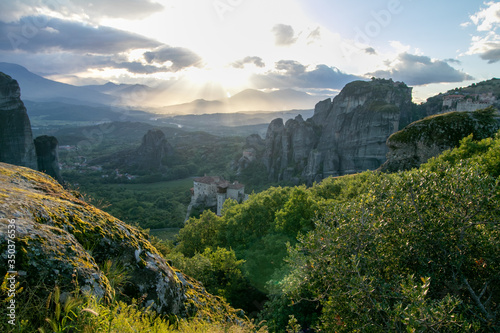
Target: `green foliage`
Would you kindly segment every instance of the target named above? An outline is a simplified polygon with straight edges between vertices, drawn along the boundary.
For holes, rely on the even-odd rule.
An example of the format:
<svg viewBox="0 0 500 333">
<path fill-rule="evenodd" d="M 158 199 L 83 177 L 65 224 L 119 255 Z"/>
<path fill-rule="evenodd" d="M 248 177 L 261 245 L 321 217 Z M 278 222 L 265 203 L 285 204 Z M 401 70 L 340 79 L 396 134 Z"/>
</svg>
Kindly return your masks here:
<svg viewBox="0 0 500 333">
<path fill-rule="evenodd" d="M 283 296 L 297 300 L 314 299 L 323 310 L 318 326 L 325 331 L 418 331 L 427 330 L 450 331 L 472 331 L 500 325 L 496 316 L 499 301 L 500 239 L 499 223 L 500 219 L 500 202 L 499 181 L 485 170 L 476 159 L 458 161 L 457 166 L 445 161 L 413 171 L 394 175 L 372 174 L 369 191 L 360 195 L 354 200 L 333 203 L 325 217 L 317 221 L 315 230 L 302 237 L 296 247 L 291 248 L 289 260 L 292 271 L 281 281 Z M 496 155 L 497 147 L 480 156 Z M 422 279 L 422 286 L 415 282 L 415 276 Z"/>
<path fill-rule="evenodd" d="M 190 189 L 192 186 L 192 179 L 187 179 L 149 184 L 103 184 L 96 182 L 90 182 L 88 178 L 84 177 L 79 180 L 80 186 L 79 190 L 85 193 L 91 203 L 103 210 L 131 225 L 137 225 L 145 229 L 159 229 L 171 227 L 180 227 L 184 225 L 184 220 L 186 215 L 187 207 L 190 201 Z"/>
<path fill-rule="evenodd" d="M 319 207 L 317 201 L 311 196 L 310 192 L 306 190 L 305 186 L 293 188 L 287 200 L 282 209 L 275 213 L 276 227 L 278 231 L 282 232 L 291 237 L 296 237 L 299 232 L 303 232 L 304 233 L 313 229 L 313 223 L 312 221 Z"/>
<path fill-rule="evenodd" d="M 238 260 L 234 251 L 218 247 L 213 250 L 207 246 L 203 253 L 196 253 L 192 258 L 187 258 L 180 254 L 172 254 L 170 257 L 174 265 L 188 275 L 193 277 L 202 283 L 209 293 L 219 295 L 231 303 L 233 307 L 250 309 L 252 305 L 248 296 L 255 292 L 244 275 L 242 271 L 244 260 Z"/>
<path fill-rule="evenodd" d="M 179 242 L 177 250 L 187 257 L 192 257 L 197 253 L 201 253 L 208 247 L 217 247 L 221 223 L 221 218 L 211 211 L 206 209 L 202 214 L 199 219 L 191 218 L 187 221 L 184 228 L 180 230 L 178 237 Z"/>
<path fill-rule="evenodd" d="M 424 167 L 436 171 L 443 168 L 448 163 L 452 165 L 458 164 L 461 160 L 468 159 L 480 166 L 487 173 L 495 177 L 500 176 L 500 132 L 496 134 L 495 138 L 487 138 L 480 141 L 473 140 L 473 136 L 471 135 L 462 139 L 458 148 L 443 152 L 439 157 L 430 159 Z"/>
</svg>

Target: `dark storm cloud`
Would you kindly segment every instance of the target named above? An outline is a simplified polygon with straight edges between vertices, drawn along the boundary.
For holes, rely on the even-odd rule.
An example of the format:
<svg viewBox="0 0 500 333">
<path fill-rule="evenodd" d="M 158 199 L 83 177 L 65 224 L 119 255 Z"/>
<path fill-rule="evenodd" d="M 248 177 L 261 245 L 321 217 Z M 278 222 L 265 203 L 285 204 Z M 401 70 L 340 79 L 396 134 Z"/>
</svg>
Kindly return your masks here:
<svg viewBox="0 0 500 333">
<path fill-rule="evenodd" d="M 150 64 L 154 62 L 156 63 L 163 64 L 167 62 L 171 62 L 172 64 L 170 67 L 172 71 L 177 71 L 189 67 L 200 67 L 202 64 L 202 60 L 200 56 L 188 49 L 180 47 L 173 47 L 164 45 L 156 50 L 144 53 L 144 59 Z"/>
<path fill-rule="evenodd" d="M 150 48 L 160 46 L 159 42 L 139 35 L 108 27 L 95 27 L 77 22 L 39 16 L 37 17 L 25 17 L 20 21 L 12 23 L 0 22 L 0 50 L 11 50 L 18 49 L 29 52 L 68 51 L 86 52 L 98 54 L 110 54 L 123 52 L 139 48 Z"/>
<path fill-rule="evenodd" d="M 126 69 L 128 72 L 138 74 L 149 74 L 161 72 L 169 72 L 172 70 L 167 67 L 158 67 L 150 65 L 145 65 L 140 62 L 134 61 L 136 62 L 118 62 L 120 63 L 110 61 L 108 65 L 109 67 L 121 69 Z"/>
<path fill-rule="evenodd" d="M 500 61 L 500 43 L 497 48 L 488 50 L 480 55 L 481 59 L 486 60 L 487 60 L 489 64 L 495 63 L 499 61 Z"/>
<path fill-rule="evenodd" d="M 262 58 L 255 56 L 248 56 L 241 60 L 239 60 L 231 64 L 233 68 L 245 68 L 243 67 L 247 64 L 252 64 L 256 66 L 257 67 L 261 67 L 259 68 L 265 67 L 265 63 L 263 62 Z"/>
<path fill-rule="evenodd" d="M 287 88 L 302 88 L 339 89 L 343 88 L 345 84 L 362 78 L 356 76 L 344 73 L 336 68 L 325 65 L 318 65 L 312 70 L 308 71 L 307 67 L 296 61 L 290 60 L 283 60 L 276 63 L 275 67 L 275 71 L 269 72 L 265 74 L 255 75 L 252 78 L 252 82 L 259 88 L 278 88 L 282 89 Z"/>
<path fill-rule="evenodd" d="M 101 0 L 97 1 L 79 0 L 34 0 L 12 1 L 4 0 L 0 2 L 0 17 L 3 21 L 12 20 L 16 20 L 22 17 L 35 15 L 41 11 L 47 12 L 47 10 L 56 12 L 68 17 L 77 15 L 78 16 L 84 17 L 90 21 L 97 21 L 104 17 L 132 19 L 141 19 L 163 9 L 162 5 L 156 2 L 149 0 Z"/>
<path fill-rule="evenodd" d="M 306 66 L 305 66 L 298 62 L 293 60 L 280 60 L 275 64 L 275 68 L 279 71 L 285 71 L 286 75 L 298 75 L 304 73 L 306 70 Z"/>
<path fill-rule="evenodd" d="M 386 78 L 393 78 L 394 80 L 403 81 L 407 84 L 412 85 L 421 85 L 433 83 L 452 82 L 460 82 L 473 79 L 473 77 L 450 66 L 446 61 L 438 60 L 433 60 L 428 57 L 404 53 L 399 55 L 398 60 L 399 60 L 393 67 L 388 70 L 381 70 L 367 74 L 365 75 Z"/>
<path fill-rule="evenodd" d="M 298 39 L 295 37 L 295 33 L 293 27 L 289 25 L 282 24 L 278 24 L 273 27 L 271 31 L 274 33 L 275 37 L 275 44 L 278 46 L 285 46 L 293 44 Z"/>
</svg>

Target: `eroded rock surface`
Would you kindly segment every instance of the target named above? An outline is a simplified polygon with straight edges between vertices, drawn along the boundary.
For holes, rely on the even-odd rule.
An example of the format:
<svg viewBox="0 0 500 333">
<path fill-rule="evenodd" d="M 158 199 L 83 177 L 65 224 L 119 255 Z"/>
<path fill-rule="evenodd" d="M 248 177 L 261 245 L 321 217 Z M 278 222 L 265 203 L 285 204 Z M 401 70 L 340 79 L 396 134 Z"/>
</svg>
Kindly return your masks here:
<svg viewBox="0 0 500 333">
<path fill-rule="evenodd" d="M 9 224 L 13 219 L 16 229 L 16 257 L 15 270 L 19 272 L 18 280 L 23 287 L 41 289 L 39 296 L 43 300 L 57 284 L 63 292 L 73 292 L 77 284 L 82 291 L 86 291 L 100 298 L 109 299 L 116 293 L 102 268 L 104 264 L 110 261 L 123 269 L 128 278 L 122 291 L 128 298 L 143 299 L 145 304 L 159 313 L 177 315 L 182 317 L 209 310 L 217 310 L 231 312 L 226 304 L 207 293 L 201 285 L 170 266 L 162 256 L 148 240 L 146 234 L 81 200 L 78 196 L 63 189 L 63 187 L 45 174 L 29 169 L 0 162 L 0 254 L 1 260 L 0 275 L 4 277 L 7 271 L 8 237 Z"/>
<path fill-rule="evenodd" d="M 357 81 L 347 84 L 338 96 L 332 100 L 328 99 L 317 104 L 313 116 L 305 121 L 299 116 L 285 123 L 280 119 L 274 120 L 269 126 L 265 141 L 266 148 L 262 160 L 268 171 L 269 180 L 299 180 L 311 183 L 329 176 L 336 176 L 376 169 L 385 161 L 388 150 L 386 143 L 387 138 L 399 128 L 400 116 L 411 112 L 411 89 L 403 83 L 390 80 L 376 79 L 369 82 Z"/>
<path fill-rule="evenodd" d="M 5 74 L 0 72 L 0 162 L 24 166 L 33 169 L 37 169 L 37 163 L 30 122 L 26 109 L 20 98 L 21 92 L 17 81 Z"/>
</svg>

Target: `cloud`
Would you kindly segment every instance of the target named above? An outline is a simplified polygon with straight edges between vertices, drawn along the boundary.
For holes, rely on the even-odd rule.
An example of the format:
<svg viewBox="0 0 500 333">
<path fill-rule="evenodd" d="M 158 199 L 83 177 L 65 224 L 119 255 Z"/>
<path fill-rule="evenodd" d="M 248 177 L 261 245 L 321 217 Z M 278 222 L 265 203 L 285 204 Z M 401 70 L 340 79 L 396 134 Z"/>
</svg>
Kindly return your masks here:
<svg viewBox="0 0 500 333">
<path fill-rule="evenodd" d="M 375 55 L 377 54 L 376 50 L 372 47 L 365 48 L 364 52 L 371 55 Z"/>
<path fill-rule="evenodd" d="M 163 9 L 162 5 L 156 2 L 149 0 L 101 0 L 97 1 L 79 0 L 38 0 L 6 1 L 0 1 L 0 20 L 7 22 L 16 21 L 23 17 L 37 15 L 41 12 L 61 15 L 64 17 L 77 17 L 88 21 L 97 22 L 101 19 L 106 17 L 113 18 L 136 19 L 141 19 Z"/>
<path fill-rule="evenodd" d="M 355 80 L 361 79 L 360 77 L 344 73 L 334 67 L 330 67 L 323 64 L 315 66 L 313 70 L 308 70 L 308 67 L 294 60 L 281 60 L 275 64 L 274 70 L 264 74 L 257 74 L 252 76 L 251 81 L 256 87 L 261 89 L 268 88 L 277 88 L 281 89 L 290 88 L 317 89 L 341 89 L 348 83 Z"/>
<path fill-rule="evenodd" d="M 232 67 L 240 69 L 245 67 L 244 66 L 247 64 L 252 64 L 256 66 L 257 67 L 261 68 L 265 67 L 265 63 L 263 62 L 262 58 L 255 56 L 248 56 L 244 58 L 244 59 L 236 61 L 232 63 Z"/>
<path fill-rule="evenodd" d="M 500 45 L 497 45 L 496 47 L 486 51 L 482 54 L 480 56 L 483 60 L 487 60 L 489 64 L 494 63 L 500 61 Z"/>
<path fill-rule="evenodd" d="M 472 36 L 471 46 L 466 53 L 470 55 L 474 54 L 478 54 L 480 58 L 487 61 L 491 64 L 500 61 L 500 34 L 497 33 L 497 30 L 500 26 L 500 2 L 495 2 L 491 1 L 484 4 L 488 7 L 482 9 L 478 12 L 470 16 L 470 22 L 462 25 L 469 26 L 471 23 L 475 25 L 477 32 L 482 35 L 478 35 Z"/>
<path fill-rule="evenodd" d="M 280 71 L 284 71 L 286 75 L 292 76 L 296 76 L 302 74 L 306 71 L 306 66 L 296 61 L 292 60 L 279 60 L 275 65 L 276 70 Z"/>
<path fill-rule="evenodd" d="M 164 64 L 167 62 L 171 62 L 171 67 L 172 71 L 177 71 L 189 67 L 200 67 L 202 60 L 200 56 L 188 49 L 180 47 L 173 47 L 165 45 L 155 50 L 144 53 L 144 58 L 149 64 L 154 63 Z"/>
<path fill-rule="evenodd" d="M 461 60 L 450 58 L 442 60 L 448 63 L 460 64 L 463 62 L 459 61 Z"/>
<path fill-rule="evenodd" d="M 149 74 L 163 72 L 171 72 L 172 70 L 167 67 L 159 67 L 150 65 L 146 65 L 142 63 L 137 61 L 131 62 L 111 62 L 107 66 L 114 68 L 125 69 L 129 71 L 127 72 L 138 74 Z"/>
<path fill-rule="evenodd" d="M 474 14 L 470 16 L 470 20 L 477 26 L 477 31 L 489 31 L 494 30 L 500 26 L 500 2 L 491 1 L 486 3 L 487 7 Z"/>
<path fill-rule="evenodd" d="M 0 22 L 0 50 L 11 51 L 16 49 L 31 52 L 66 51 L 87 52 L 99 54 L 112 54 L 119 53 L 139 48 L 150 48 L 159 46 L 160 42 L 136 34 L 108 27 L 96 27 L 77 22 L 41 16 L 36 17 L 26 17 L 19 21 L 11 23 Z"/>
<path fill-rule="evenodd" d="M 274 33 L 275 37 L 275 44 L 278 46 L 286 46 L 291 45 L 295 43 L 297 39 L 295 36 L 295 33 L 293 27 L 289 25 L 282 24 L 278 24 L 273 27 L 271 31 Z"/>
<path fill-rule="evenodd" d="M 320 27 L 317 27 L 316 29 L 310 32 L 307 38 L 311 40 L 316 40 L 321 39 L 321 34 Z"/>
<path fill-rule="evenodd" d="M 391 67 L 386 70 L 381 70 L 365 74 L 368 76 L 372 76 L 386 78 L 393 78 L 394 80 L 403 81 L 409 85 L 421 85 L 433 83 L 452 82 L 460 82 L 473 79 L 473 77 L 450 66 L 446 61 L 438 60 L 433 60 L 426 56 L 419 56 L 406 53 L 401 53 L 395 61 L 388 61 L 387 64 Z"/>
</svg>

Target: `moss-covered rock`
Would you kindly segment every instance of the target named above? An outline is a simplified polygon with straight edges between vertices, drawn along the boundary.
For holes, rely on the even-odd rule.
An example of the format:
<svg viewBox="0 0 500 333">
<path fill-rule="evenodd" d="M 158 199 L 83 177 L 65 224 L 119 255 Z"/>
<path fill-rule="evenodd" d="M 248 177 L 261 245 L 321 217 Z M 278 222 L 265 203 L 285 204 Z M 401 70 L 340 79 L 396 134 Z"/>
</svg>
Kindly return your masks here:
<svg viewBox="0 0 500 333">
<path fill-rule="evenodd" d="M 39 172 L 26 168 L 0 163 L 0 255 L 2 259 L 0 265 L 0 273 L 2 277 L 13 268 L 7 267 L 9 224 L 14 224 L 16 228 L 14 241 L 16 247 L 15 270 L 19 272 L 19 281 L 23 287 L 44 286 L 36 289 L 50 292 L 57 284 L 63 292 L 72 292 L 77 288 L 105 299 L 111 299 L 115 293 L 108 279 L 99 267 L 110 260 L 118 266 L 123 268 L 129 278 L 122 291 L 129 298 L 142 299 L 145 305 L 160 313 L 184 317 L 197 313 L 219 313 L 230 318 L 235 318 L 236 311 L 217 298 L 207 293 L 199 283 L 186 277 L 182 273 L 171 267 L 147 239 L 147 235 L 87 203 L 66 190 L 51 178 Z M 38 295 L 42 298 L 47 295 Z"/>
<path fill-rule="evenodd" d="M 394 172 L 400 170 L 406 170 L 417 167 L 421 164 L 426 162 L 430 158 L 438 155 L 445 150 L 458 146 L 461 139 L 472 134 L 475 140 L 480 140 L 494 135 L 500 128 L 500 116 L 497 110 L 492 107 L 471 112 L 452 112 L 430 116 L 418 121 L 412 123 L 389 137 L 386 143 L 389 149 L 387 156 L 387 161 L 381 166 L 381 170 L 390 172 Z"/>
</svg>

